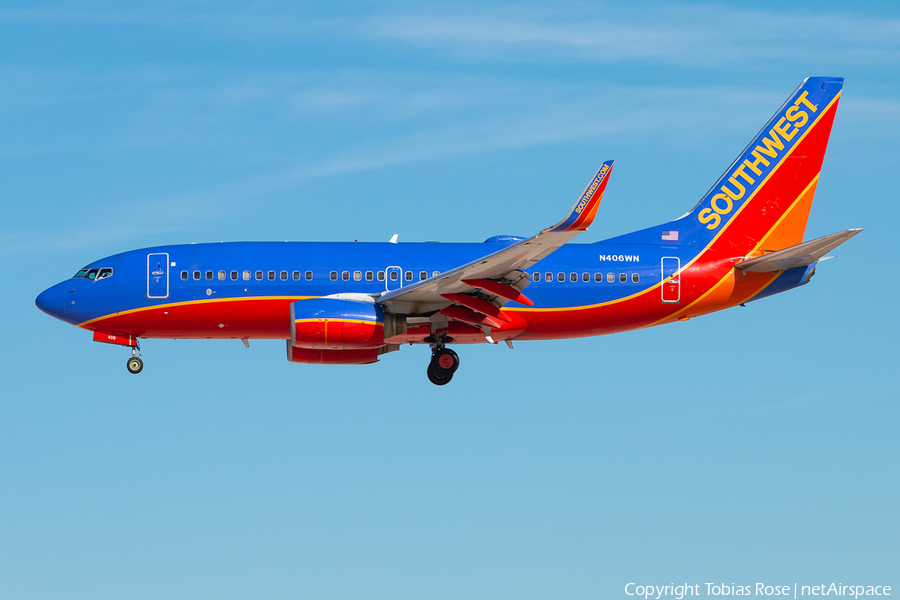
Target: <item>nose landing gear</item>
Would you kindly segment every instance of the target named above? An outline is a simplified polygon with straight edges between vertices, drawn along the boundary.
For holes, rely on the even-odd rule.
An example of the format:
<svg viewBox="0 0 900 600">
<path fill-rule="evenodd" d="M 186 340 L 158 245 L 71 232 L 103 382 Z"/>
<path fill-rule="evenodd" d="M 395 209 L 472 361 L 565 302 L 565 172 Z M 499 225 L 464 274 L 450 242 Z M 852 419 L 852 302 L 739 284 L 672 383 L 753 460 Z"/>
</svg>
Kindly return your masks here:
<svg viewBox="0 0 900 600">
<path fill-rule="evenodd" d="M 143 368 L 143 362 L 140 356 L 140 346 L 135 339 L 135 346 L 132 346 L 132 356 L 127 360 L 126 367 L 129 372 L 133 374 L 137 374 L 141 372 Z"/>
<path fill-rule="evenodd" d="M 431 360 L 427 369 L 427 374 L 428 378 L 433 384 L 441 386 L 449 383 L 453 375 L 459 367 L 460 361 L 456 352 L 446 347 L 441 343 L 434 346 Z"/>
</svg>

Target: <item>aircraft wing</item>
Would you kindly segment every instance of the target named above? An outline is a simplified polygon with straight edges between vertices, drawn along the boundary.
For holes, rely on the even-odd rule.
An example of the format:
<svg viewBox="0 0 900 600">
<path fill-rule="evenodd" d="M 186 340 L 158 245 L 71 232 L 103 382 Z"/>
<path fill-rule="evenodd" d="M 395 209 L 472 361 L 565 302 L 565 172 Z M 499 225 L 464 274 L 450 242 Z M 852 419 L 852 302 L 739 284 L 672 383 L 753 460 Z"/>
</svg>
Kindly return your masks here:
<svg viewBox="0 0 900 600">
<path fill-rule="evenodd" d="M 471 323 L 474 315 L 488 316 L 487 320 L 478 323 L 489 325 L 496 322 L 498 308 L 509 301 L 532 304 L 520 291 L 530 282 L 526 274 L 519 271 L 536 263 L 572 239 L 592 223 L 606 187 L 614 161 L 606 161 L 600 168 L 565 219 L 530 238 L 513 244 L 501 250 L 422 281 L 382 294 L 377 301 L 396 314 L 414 315 L 439 311 L 455 303 L 462 305 L 449 308 L 446 316 Z M 484 301 L 494 309 L 479 303 Z"/>
<path fill-rule="evenodd" d="M 850 229 L 842 231 L 757 257 L 735 264 L 736 269 L 753 272 L 775 272 L 801 266 L 808 266 L 819 260 L 830 251 L 864 230 L 862 229 Z"/>
</svg>

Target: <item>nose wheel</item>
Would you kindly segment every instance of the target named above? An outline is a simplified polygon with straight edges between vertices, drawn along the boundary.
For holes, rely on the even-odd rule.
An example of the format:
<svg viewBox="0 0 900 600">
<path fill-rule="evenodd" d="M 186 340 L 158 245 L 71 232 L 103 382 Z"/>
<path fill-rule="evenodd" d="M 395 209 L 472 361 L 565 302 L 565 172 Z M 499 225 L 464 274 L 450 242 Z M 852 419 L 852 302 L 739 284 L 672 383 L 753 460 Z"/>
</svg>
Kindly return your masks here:
<svg viewBox="0 0 900 600">
<path fill-rule="evenodd" d="M 460 364 L 459 358 L 456 352 L 448 348 L 444 348 L 434 349 L 427 371 L 428 378 L 433 384 L 441 386 L 449 383 Z"/>
<path fill-rule="evenodd" d="M 126 367 L 129 372 L 133 374 L 137 374 L 141 372 L 143 368 L 143 362 L 139 354 L 140 352 L 140 346 L 135 339 L 136 344 L 132 348 L 132 357 L 129 358 L 126 363 Z"/>
<path fill-rule="evenodd" d="M 143 368 L 143 363 L 142 358 L 135 356 L 128 358 L 126 365 L 128 371 L 133 374 L 137 374 L 141 372 Z"/>
</svg>

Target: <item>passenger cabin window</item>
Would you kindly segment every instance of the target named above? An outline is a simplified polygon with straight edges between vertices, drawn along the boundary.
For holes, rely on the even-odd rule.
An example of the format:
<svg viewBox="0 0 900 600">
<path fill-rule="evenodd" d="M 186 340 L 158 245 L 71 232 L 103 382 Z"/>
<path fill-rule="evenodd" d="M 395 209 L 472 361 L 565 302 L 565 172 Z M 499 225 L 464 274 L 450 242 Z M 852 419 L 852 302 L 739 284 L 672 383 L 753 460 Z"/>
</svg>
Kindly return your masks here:
<svg viewBox="0 0 900 600">
<path fill-rule="evenodd" d="M 557 278 L 558 282 L 565 282 L 565 273 L 561 272 L 558 272 L 557 274 Z"/>
<path fill-rule="evenodd" d="M 595 282 L 600 283 L 604 282 L 603 281 L 603 276 L 602 272 L 596 272 L 594 276 Z"/>
<path fill-rule="evenodd" d="M 433 277 L 437 276 L 441 273 L 438 271 L 433 271 L 432 274 Z"/>
<path fill-rule="evenodd" d="M 311 271 L 306 271 L 305 274 L 305 278 L 307 281 L 311 281 L 313 278 L 313 272 Z"/>
<path fill-rule="evenodd" d="M 571 272 L 570 275 L 570 281 L 572 282 L 576 282 L 578 281 L 578 277 L 577 273 L 573 272 Z"/>
<path fill-rule="evenodd" d="M 622 283 L 626 283 L 628 278 L 626 273 L 620 273 L 619 277 L 619 281 Z"/>
<path fill-rule="evenodd" d="M 301 275 L 300 271 L 293 271 L 292 274 L 292 278 L 294 281 L 298 281 L 301 279 Z"/>
<path fill-rule="evenodd" d="M 611 272 L 607 274 L 607 281 L 610 283 L 614 283 L 615 281 L 615 274 Z"/>
<path fill-rule="evenodd" d="M 111 276 L 113 272 L 111 268 L 104 268 L 100 269 L 96 279 L 98 280 L 107 278 Z"/>
<path fill-rule="evenodd" d="M 330 274 L 330 280 L 333 281 L 337 281 L 338 277 L 338 275 L 337 271 L 331 271 Z"/>
<path fill-rule="evenodd" d="M 255 279 L 259 281 L 263 280 L 264 275 L 263 271 L 259 270 L 258 269 L 255 273 Z"/>
<path fill-rule="evenodd" d="M 244 270 L 242 276 L 243 280 L 248 281 L 251 279 L 251 272 L 248 270 Z"/>
<path fill-rule="evenodd" d="M 532 278 L 533 282 L 540 282 L 541 278 L 541 274 L 539 272 L 535 272 L 532 274 Z"/>
<path fill-rule="evenodd" d="M 288 272 L 283 270 L 283 271 L 280 272 L 280 278 L 283 282 L 284 281 L 288 280 Z"/>
<path fill-rule="evenodd" d="M 365 277 L 366 281 L 371 281 L 374 279 L 374 275 L 373 271 L 366 271 L 365 273 Z"/>
<path fill-rule="evenodd" d="M 188 280 L 189 276 L 189 275 L 188 271 L 185 270 L 181 272 L 181 279 L 184 280 Z"/>
<path fill-rule="evenodd" d="M 268 273 L 267 278 L 268 276 L 268 280 L 273 281 L 276 279 L 276 275 L 275 271 L 270 270 Z"/>
<path fill-rule="evenodd" d="M 193 273 L 193 279 L 196 280 L 200 280 L 201 278 L 201 273 L 199 270 L 195 270 Z"/>
<path fill-rule="evenodd" d="M 582 281 L 585 282 L 589 282 L 590 280 L 590 274 L 587 272 L 583 272 L 582 275 Z"/>
<path fill-rule="evenodd" d="M 390 280 L 393 281 L 397 281 L 398 279 L 398 272 L 396 271 L 391 271 L 390 274 Z"/>
<path fill-rule="evenodd" d="M 349 281 L 350 277 L 350 275 L 349 271 L 342 271 L 342 280 L 345 281 Z"/>
<path fill-rule="evenodd" d="M 413 272 L 411 271 L 406 271 L 404 275 L 405 280 L 408 281 L 412 281 L 413 279 Z"/>
<path fill-rule="evenodd" d="M 640 279 L 640 277 L 639 273 L 633 273 L 632 276 L 632 282 L 635 283 L 639 283 Z"/>
<path fill-rule="evenodd" d="M 354 271 L 353 274 L 353 280 L 356 281 L 361 281 L 362 279 L 362 272 L 360 271 Z"/>
<path fill-rule="evenodd" d="M 553 280 L 553 274 L 550 272 L 546 272 L 545 275 L 545 281 L 548 282 L 552 282 Z"/>
<path fill-rule="evenodd" d="M 377 280 L 380 281 L 384 281 L 385 279 L 385 272 L 383 271 L 378 271 L 377 274 Z"/>
<path fill-rule="evenodd" d="M 419 277 L 421 281 L 423 281 L 428 278 L 427 273 L 426 271 L 420 271 Z"/>
<path fill-rule="evenodd" d="M 207 271 L 206 272 L 206 280 L 212 280 L 213 278 L 213 271 L 209 270 Z"/>
<path fill-rule="evenodd" d="M 236 281 L 238 278 L 238 271 L 234 270 L 233 269 L 230 273 L 230 279 Z"/>
<path fill-rule="evenodd" d="M 220 270 L 218 273 L 218 280 L 223 281 L 226 279 L 226 273 L 224 270 Z"/>
</svg>

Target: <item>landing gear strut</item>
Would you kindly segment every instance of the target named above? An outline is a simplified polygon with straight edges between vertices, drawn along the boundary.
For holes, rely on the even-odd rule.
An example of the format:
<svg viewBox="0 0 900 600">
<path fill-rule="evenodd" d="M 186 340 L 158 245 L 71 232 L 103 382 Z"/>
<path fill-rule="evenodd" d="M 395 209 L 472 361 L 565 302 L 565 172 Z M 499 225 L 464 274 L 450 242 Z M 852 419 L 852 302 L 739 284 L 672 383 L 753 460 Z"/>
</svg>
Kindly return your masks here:
<svg viewBox="0 0 900 600">
<path fill-rule="evenodd" d="M 140 351 L 140 345 L 136 345 L 132 347 L 132 356 L 127 361 L 126 366 L 128 371 L 133 374 L 137 374 L 141 372 L 143 368 L 143 361 L 139 355 Z"/>
<path fill-rule="evenodd" d="M 453 375 L 459 367 L 460 361 L 456 352 L 444 346 L 444 341 L 441 340 L 432 345 L 432 356 L 427 371 L 428 378 L 433 384 L 441 386 L 449 383 Z"/>
</svg>

